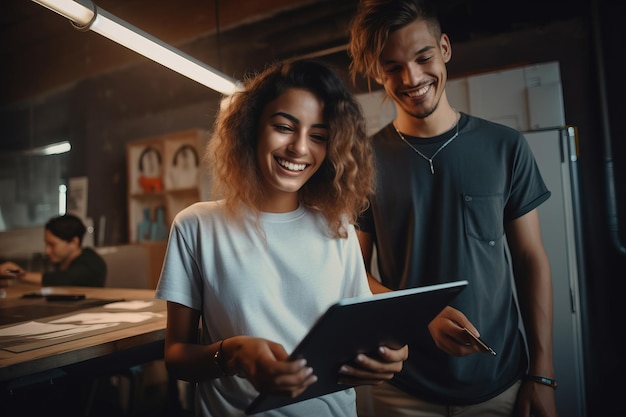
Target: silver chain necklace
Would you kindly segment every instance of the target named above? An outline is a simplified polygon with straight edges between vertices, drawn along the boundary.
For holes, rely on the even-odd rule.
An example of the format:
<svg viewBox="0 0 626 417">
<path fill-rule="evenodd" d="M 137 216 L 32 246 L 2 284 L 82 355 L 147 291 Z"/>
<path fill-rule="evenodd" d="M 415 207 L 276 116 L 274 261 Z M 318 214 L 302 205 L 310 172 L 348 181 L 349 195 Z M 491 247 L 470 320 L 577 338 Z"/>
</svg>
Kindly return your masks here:
<svg viewBox="0 0 626 417">
<path fill-rule="evenodd" d="M 395 123 L 391 123 L 401 140 L 405 143 L 414 151 L 420 156 L 428 162 L 430 166 L 431 174 L 434 175 L 434 171 L 433 160 L 438 154 L 442 150 L 455 139 L 459 136 L 459 126 L 460 116 L 456 123 L 456 130 L 455 134 L 443 143 L 434 153 L 430 158 L 421 152 L 408 142 L 408 141 L 395 125 Z"/>
</svg>

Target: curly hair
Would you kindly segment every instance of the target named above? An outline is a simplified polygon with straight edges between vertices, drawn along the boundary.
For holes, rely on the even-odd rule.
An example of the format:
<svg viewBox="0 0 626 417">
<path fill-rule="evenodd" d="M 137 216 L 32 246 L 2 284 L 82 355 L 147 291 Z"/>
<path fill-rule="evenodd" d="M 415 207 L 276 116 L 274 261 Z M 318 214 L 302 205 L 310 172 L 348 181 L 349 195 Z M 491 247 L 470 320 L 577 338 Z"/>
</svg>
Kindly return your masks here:
<svg viewBox="0 0 626 417">
<path fill-rule="evenodd" d="M 364 119 L 359 104 L 335 71 L 320 63 L 310 60 L 297 60 L 273 63 L 260 73 L 246 78 L 243 90 L 227 98 L 215 121 L 213 133 L 207 145 L 205 157 L 211 175 L 212 189 L 216 196 L 223 198 L 230 214 L 235 217 L 242 204 L 258 214 L 258 202 L 263 201 L 262 181 L 256 158 L 259 120 L 266 105 L 291 88 L 305 89 L 315 95 L 324 103 L 323 112 L 324 121 L 329 127 L 326 158 L 318 170 L 299 191 L 299 200 L 302 205 L 319 212 L 326 218 L 333 237 L 347 237 L 344 221 L 355 224 L 358 217 L 368 206 L 368 198 L 373 191 L 375 170 L 371 143 L 366 132 Z"/>
<path fill-rule="evenodd" d="M 351 58 L 350 74 L 354 83 L 359 73 L 365 76 L 370 86 L 372 80 L 381 80 L 383 75 L 380 57 L 390 34 L 417 20 L 424 20 L 435 38 L 439 39 L 441 35 L 441 27 L 434 8 L 434 3 L 426 0 L 361 0 L 358 7 L 357 13 L 353 18 L 350 24 L 350 33 L 349 54 Z"/>
</svg>

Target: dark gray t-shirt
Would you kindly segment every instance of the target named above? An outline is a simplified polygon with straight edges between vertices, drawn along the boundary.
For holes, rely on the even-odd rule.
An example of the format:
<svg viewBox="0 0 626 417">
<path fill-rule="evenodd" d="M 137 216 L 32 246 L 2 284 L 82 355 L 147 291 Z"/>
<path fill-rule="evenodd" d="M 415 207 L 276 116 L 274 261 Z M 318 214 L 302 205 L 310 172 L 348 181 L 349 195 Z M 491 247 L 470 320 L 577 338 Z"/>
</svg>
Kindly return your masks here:
<svg viewBox="0 0 626 417">
<path fill-rule="evenodd" d="M 379 182 L 370 208 L 360 220 L 361 230 L 371 233 L 377 249 L 378 267 L 383 285 L 393 289 L 400 289 L 466 279 L 470 285 L 450 304 L 465 314 L 498 355 L 475 354 L 462 358 L 450 356 L 438 349 L 425 329 L 410 346 L 411 352 L 402 372 L 390 382 L 407 393 L 432 402 L 451 404 L 474 404 L 490 399 L 509 388 L 524 371 L 528 363 L 518 325 L 518 314 L 513 295 L 513 283 L 503 224 L 533 210 L 550 196 L 526 141 L 519 131 L 462 113 L 459 123 L 459 135 L 433 159 L 435 173 L 431 174 L 429 163 L 401 140 L 391 123 L 373 136 Z M 428 157 L 457 131 L 453 129 L 434 138 L 405 138 Z"/>
</svg>

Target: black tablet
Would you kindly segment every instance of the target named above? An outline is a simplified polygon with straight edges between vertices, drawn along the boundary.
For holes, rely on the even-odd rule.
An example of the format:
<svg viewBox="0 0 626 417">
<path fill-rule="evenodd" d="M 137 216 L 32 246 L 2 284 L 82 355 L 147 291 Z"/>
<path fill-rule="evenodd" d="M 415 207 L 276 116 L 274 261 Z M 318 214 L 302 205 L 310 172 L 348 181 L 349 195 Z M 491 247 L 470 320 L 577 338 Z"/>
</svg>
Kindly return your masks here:
<svg viewBox="0 0 626 417">
<path fill-rule="evenodd" d="M 296 398 L 259 394 L 245 411 L 249 415 L 350 388 L 350 386 L 338 383 L 338 371 L 340 366 L 353 360 L 357 353 L 373 353 L 381 344 L 397 348 L 408 343 L 415 334 L 424 334 L 427 325 L 457 294 L 467 286 L 467 280 L 389 292 L 368 297 L 359 297 L 344 299 L 333 305 L 322 315 L 292 353 L 291 358 L 306 358 L 307 363 L 318 377 L 318 381 Z"/>
</svg>

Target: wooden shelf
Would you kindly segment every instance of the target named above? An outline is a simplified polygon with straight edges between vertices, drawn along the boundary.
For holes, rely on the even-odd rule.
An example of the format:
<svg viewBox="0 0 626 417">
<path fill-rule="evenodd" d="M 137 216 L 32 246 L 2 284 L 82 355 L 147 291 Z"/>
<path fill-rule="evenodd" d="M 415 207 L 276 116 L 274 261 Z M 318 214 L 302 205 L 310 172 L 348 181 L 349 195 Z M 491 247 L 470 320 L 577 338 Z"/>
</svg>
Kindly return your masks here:
<svg viewBox="0 0 626 417">
<path fill-rule="evenodd" d="M 204 176 L 201 172 L 201 161 L 208 132 L 200 129 L 193 129 L 150 138 L 146 138 L 131 142 L 127 146 L 128 184 L 128 236 L 131 243 L 166 240 L 172 220 L 179 211 L 201 199 Z"/>
</svg>

